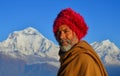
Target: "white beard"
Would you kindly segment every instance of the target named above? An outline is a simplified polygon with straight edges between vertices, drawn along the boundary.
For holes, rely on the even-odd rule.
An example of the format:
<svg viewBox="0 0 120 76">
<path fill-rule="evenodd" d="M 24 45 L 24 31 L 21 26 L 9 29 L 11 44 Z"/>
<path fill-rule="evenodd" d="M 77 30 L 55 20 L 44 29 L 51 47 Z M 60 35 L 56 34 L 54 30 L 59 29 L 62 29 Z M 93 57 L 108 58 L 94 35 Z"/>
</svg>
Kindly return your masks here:
<svg viewBox="0 0 120 76">
<path fill-rule="evenodd" d="M 73 46 L 69 44 L 68 46 L 61 46 L 60 48 L 62 52 L 66 52 L 70 50 L 72 47 Z"/>
</svg>

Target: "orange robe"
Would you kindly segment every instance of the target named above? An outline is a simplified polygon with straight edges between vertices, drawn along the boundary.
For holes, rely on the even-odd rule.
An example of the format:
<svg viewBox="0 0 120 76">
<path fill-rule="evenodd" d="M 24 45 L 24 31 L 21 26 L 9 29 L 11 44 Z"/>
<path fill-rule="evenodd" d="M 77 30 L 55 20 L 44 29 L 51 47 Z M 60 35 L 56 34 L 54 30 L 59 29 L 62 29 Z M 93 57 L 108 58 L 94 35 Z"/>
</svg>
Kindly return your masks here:
<svg viewBox="0 0 120 76">
<path fill-rule="evenodd" d="M 60 61 L 61 63 L 60 68 L 58 72 L 58 76 L 108 76 L 106 71 L 100 59 L 97 54 L 88 43 L 84 41 L 80 41 L 80 42 L 71 48 L 71 50 L 70 50 L 63 55 L 60 54 Z"/>
</svg>

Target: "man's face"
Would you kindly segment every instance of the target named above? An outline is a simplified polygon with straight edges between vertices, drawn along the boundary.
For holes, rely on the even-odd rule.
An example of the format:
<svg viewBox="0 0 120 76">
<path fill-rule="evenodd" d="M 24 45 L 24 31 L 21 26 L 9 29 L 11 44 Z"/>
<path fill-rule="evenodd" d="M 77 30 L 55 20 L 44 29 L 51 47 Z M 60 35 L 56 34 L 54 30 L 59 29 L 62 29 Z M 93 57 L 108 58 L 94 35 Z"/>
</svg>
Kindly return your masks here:
<svg viewBox="0 0 120 76">
<path fill-rule="evenodd" d="M 74 32 L 66 25 L 61 25 L 58 29 L 57 33 L 56 34 L 56 38 L 60 46 L 60 48 L 64 50 L 65 51 L 66 51 L 70 50 L 72 46 L 78 42 L 78 39 L 75 33 L 76 32 Z"/>
</svg>

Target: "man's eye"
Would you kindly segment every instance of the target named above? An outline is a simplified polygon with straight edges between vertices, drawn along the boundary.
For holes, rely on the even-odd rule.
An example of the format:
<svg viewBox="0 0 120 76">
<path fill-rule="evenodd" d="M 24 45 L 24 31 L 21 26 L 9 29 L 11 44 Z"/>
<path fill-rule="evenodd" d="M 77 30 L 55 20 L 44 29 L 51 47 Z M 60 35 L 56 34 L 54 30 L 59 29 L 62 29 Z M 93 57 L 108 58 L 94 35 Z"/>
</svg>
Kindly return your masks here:
<svg viewBox="0 0 120 76">
<path fill-rule="evenodd" d="M 59 31 L 55 34 L 57 35 L 61 35 L 61 33 L 63 32 Z"/>
<path fill-rule="evenodd" d="M 66 33 L 70 31 L 66 30 L 63 32 Z"/>
</svg>

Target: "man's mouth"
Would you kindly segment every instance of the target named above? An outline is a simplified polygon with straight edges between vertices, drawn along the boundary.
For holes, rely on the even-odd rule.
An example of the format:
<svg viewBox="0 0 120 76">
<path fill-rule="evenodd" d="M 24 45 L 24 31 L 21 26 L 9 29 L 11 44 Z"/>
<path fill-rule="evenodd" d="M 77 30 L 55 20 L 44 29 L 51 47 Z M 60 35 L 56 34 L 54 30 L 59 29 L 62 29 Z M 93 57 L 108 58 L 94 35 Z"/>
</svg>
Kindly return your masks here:
<svg viewBox="0 0 120 76">
<path fill-rule="evenodd" d="M 61 40 L 60 43 L 60 45 L 64 46 L 68 46 L 66 45 L 70 44 L 70 40 Z"/>
<path fill-rule="evenodd" d="M 69 44 L 67 43 L 69 42 L 65 41 L 60 43 L 62 44 L 60 45 L 65 46 Z"/>
</svg>

